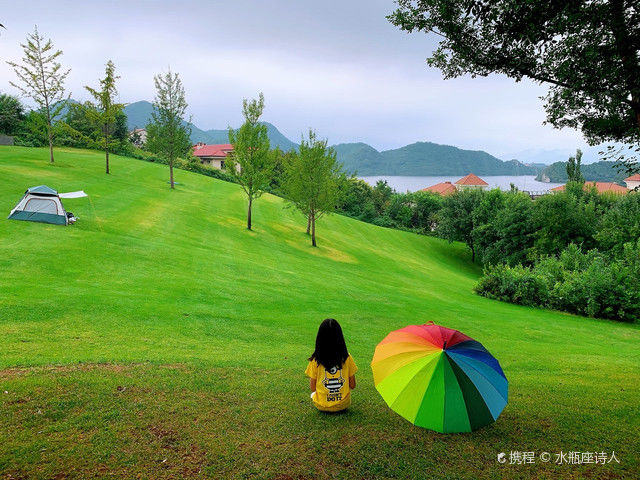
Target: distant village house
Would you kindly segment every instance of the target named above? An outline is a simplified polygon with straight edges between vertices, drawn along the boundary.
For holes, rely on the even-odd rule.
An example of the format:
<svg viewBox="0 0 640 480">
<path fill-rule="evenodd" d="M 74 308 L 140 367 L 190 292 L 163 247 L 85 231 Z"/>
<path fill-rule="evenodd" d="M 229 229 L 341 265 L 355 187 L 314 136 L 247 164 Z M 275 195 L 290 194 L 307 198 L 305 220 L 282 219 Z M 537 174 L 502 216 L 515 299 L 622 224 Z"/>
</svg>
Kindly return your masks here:
<svg viewBox="0 0 640 480">
<path fill-rule="evenodd" d="M 624 181 L 626 185 L 629 190 L 640 189 L 640 174 L 635 174 L 625 179 Z"/>
<path fill-rule="evenodd" d="M 221 170 L 224 170 L 225 166 L 225 161 L 229 153 L 233 151 L 233 146 L 230 144 L 222 144 L 208 145 L 200 142 L 193 146 L 193 155 L 197 157 L 202 164 L 208 165 Z"/>
<path fill-rule="evenodd" d="M 445 196 L 455 193 L 457 191 L 463 190 L 486 189 L 489 185 L 488 183 L 476 175 L 471 173 L 453 183 L 449 181 L 439 183 L 424 189 L 422 191 L 434 193 Z"/>
</svg>

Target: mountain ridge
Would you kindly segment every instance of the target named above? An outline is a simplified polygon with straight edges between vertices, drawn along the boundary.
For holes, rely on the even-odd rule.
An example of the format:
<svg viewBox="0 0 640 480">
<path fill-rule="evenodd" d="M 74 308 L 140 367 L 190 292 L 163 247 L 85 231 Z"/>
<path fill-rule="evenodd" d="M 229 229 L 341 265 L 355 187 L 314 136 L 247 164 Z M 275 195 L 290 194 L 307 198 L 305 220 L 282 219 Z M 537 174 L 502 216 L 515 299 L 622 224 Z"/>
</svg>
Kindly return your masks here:
<svg viewBox="0 0 640 480">
<path fill-rule="evenodd" d="M 143 128 L 149 123 L 153 106 L 150 102 L 143 100 L 126 105 L 124 111 L 127 116 L 127 120 L 129 129 L 138 128 Z M 184 123 L 191 128 L 191 140 L 195 143 L 201 142 L 205 143 L 214 144 L 228 143 L 228 129 L 218 129 L 202 130 L 190 121 Z M 298 145 L 290 140 L 285 136 L 272 124 L 268 122 L 261 122 L 267 126 L 267 134 L 273 147 L 278 147 L 285 151 L 293 149 L 297 149 Z"/>
<path fill-rule="evenodd" d="M 338 144 L 334 146 L 340 160 L 347 171 L 364 176 L 384 175 L 421 176 L 464 175 L 471 172 L 481 175 L 534 175 L 538 174 L 538 168 L 525 165 L 517 160 L 504 161 L 481 150 L 466 150 L 454 146 L 437 144 L 432 142 L 417 142 L 395 149 L 379 151 L 364 142 Z"/>
<path fill-rule="evenodd" d="M 334 144 L 338 159 L 348 173 L 365 176 L 384 175 L 423 176 L 456 175 L 464 175 L 471 172 L 481 175 L 536 175 L 540 169 L 525 165 L 517 160 L 504 161 L 482 150 L 467 150 L 448 145 L 442 145 L 431 142 L 418 142 L 395 149 L 380 151 L 363 142 Z M 124 110 L 127 115 L 129 129 L 143 128 L 149 121 L 153 107 L 149 101 L 139 101 L 127 105 Z M 191 129 L 191 140 L 195 143 L 199 142 L 210 143 L 228 143 L 228 131 L 219 129 L 203 130 L 192 123 L 185 122 Z M 264 122 L 272 146 L 287 151 L 298 148 L 298 144 L 290 140 L 271 123 Z"/>
<path fill-rule="evenodd" d="M 616 168 L 617 163 L 613 161 L 601 161 L 581 166 L 581 172 L 586 182 L 587 181 L 613 182 L 625 186 L 624 179 L 628 174 Z M 537 181 L 559 183 L 564 183 L 568 181 L 568 176 L 566 168 L 568 162 L 556 162 L 548 166 L 539 173 L 536 178 Z"/>
</svg>

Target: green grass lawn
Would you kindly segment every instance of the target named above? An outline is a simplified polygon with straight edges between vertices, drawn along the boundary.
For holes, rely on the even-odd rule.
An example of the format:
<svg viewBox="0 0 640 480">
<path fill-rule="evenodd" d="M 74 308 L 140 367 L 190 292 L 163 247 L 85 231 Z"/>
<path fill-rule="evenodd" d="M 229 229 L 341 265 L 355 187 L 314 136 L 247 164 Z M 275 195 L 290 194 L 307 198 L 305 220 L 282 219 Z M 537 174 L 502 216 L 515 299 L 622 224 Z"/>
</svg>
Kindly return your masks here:
<svg viewBox="0 0 640 480">
<path fill-rule="evenodd" d="M 104 175 L 104 155 L 83 150 L 57 149 L 55 165 L 48 165 L 46 150 L 0 146 L 0 213 L 7 216 L 28 186 L 46 184 L 61 192 L 85 189 L 89 198 L 62 200 L 80 221 L 68 227 L 0 219 L 0 478 L 335 478 L 638 478 L 640 422 L 640 336 L 639 327 L 496 302 L 471 293 L 480 273 L 462 245 L 370 225 L 334 214 L 318 224 L 319 249 L 310 247 L 303 218 L 277 198 L 266 194 L 255 204 L 253 233 L 245 229 L 245 198 L 237 185 L 178 170 L 176 191 L 168 189 L 168 167 L 112 156 L 112 175 Z M 387 408 L 375 389 L 369 365 L 375 346 L 390 330 L 431 320 L 458 329 L 480 341 L 498 358 L 510 382 L 509 403 L 496 423 L 471 434 L 439 434 L 412 426 Z M 360 368 L 352 408 L 342 415 L 322 415 L 311 406 L 303 372 L 321 319 L 334 316 L 343 326 L 348 346 Z M 615 452 L 620 464 L 555 465 L 555 454 L 562 452 Z M 499 464 L 497 454 L 512 451 L 551 452 L 553 462 L 522 465 Z"/>
</svg>

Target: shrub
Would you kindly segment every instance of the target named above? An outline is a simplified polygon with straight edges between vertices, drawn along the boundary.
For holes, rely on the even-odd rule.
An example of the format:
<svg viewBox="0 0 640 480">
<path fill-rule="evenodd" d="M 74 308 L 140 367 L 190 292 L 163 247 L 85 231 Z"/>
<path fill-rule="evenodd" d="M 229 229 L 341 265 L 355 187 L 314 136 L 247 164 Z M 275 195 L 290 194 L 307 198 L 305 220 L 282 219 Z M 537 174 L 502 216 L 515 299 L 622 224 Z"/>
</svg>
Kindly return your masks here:
<svg viewBox="0 0 640 480">
<path fill-rule="evenodd" d="M 547 283 L 544 278 L 529 268 L 518 265 L 511 267 L 501 264 L 488 266 L 485 270 L 484 274 L 475 288 L 476 293 L 491 298 L 512 303 L 530 306 L 536 306 L 547 302 L 549 294 Z"/>
<path fill-rule="evenodd" d="M 570 245 L 557 257 L 547 257 L 539 259 L 533 267 L 499 265 L 487 267 L 483 276 L 475 288 L 476 293 L 487 297 L 518 304 L 551 308 L 587 316 L 612 319 L 629 322 L 637 320 L 640 316 L 640 239 L 635 244 L 631 243 L 625 244 L 623 257 L 615 261 L 594 250 L 585 253 L 575 245 Z"/>
</svg>

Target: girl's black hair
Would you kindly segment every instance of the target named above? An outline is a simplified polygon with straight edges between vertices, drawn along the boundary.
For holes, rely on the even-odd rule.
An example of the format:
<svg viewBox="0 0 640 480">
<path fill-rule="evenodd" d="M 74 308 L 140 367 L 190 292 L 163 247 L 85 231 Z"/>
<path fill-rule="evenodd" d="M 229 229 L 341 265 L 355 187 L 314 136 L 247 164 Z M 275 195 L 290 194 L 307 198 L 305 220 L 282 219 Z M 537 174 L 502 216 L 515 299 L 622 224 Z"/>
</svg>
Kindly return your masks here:
<svg viewBox="0 0 640 480">
<path fill-rule="evenodd" d="M 341 327 L 337 320 L 329 318 L 321 322 L 316 338 L 315 349 L 308 361 L 314 360 L 328 370 L 334 367 L 341 368 L 348 358 L 348 352 Z"/>
</svg>

